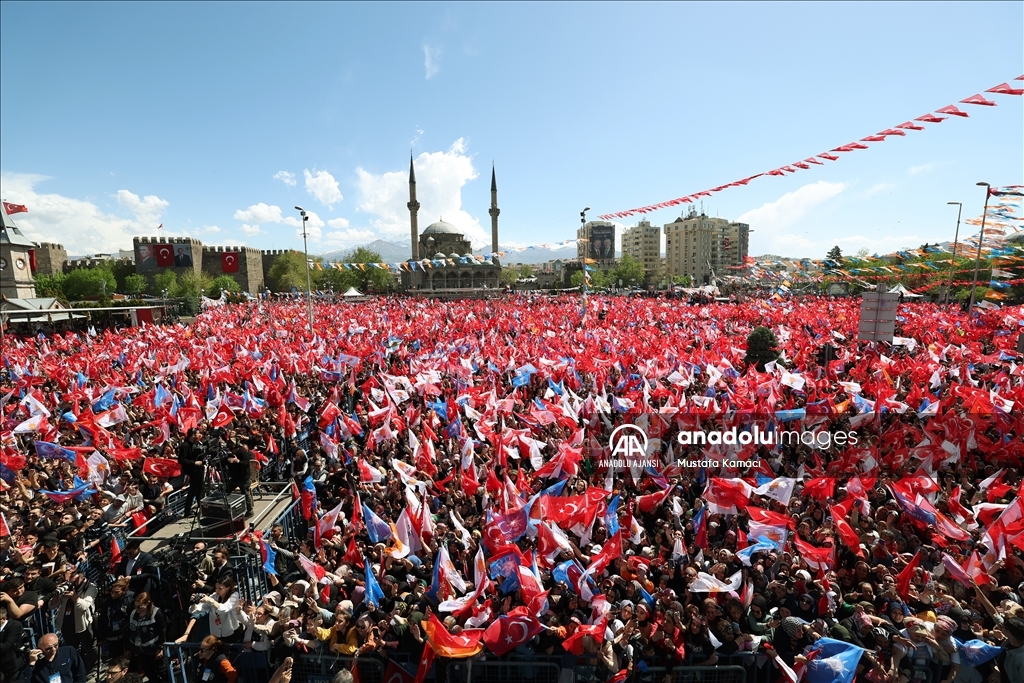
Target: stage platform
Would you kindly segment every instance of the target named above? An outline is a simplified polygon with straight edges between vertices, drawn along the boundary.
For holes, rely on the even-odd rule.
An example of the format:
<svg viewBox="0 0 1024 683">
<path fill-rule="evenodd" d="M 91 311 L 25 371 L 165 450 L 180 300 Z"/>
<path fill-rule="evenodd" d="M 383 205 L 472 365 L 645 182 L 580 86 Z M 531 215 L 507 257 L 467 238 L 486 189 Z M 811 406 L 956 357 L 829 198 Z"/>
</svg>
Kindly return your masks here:
<svg viewBox="0 0 1024 683">
<path fill-rule="evenodd" d="M 293 502 L 291 485 L 282 483 L 262 484 L 254 494 L 253 515 L 245 520 L 246 528 L 252 525 L 261 530 L 268 530 L 274 522 Z M 148 552 L 169 544 L 177 538 L 186 537 L 195 541 L 204 540 L 208 545 L 217 541 L 232 539 L 233 535 L 218 537 L 206 537 L 193 516 L 179 517 L 163 525 L 149 534 L 142 536 L 142 550 Z"/>
</svg>

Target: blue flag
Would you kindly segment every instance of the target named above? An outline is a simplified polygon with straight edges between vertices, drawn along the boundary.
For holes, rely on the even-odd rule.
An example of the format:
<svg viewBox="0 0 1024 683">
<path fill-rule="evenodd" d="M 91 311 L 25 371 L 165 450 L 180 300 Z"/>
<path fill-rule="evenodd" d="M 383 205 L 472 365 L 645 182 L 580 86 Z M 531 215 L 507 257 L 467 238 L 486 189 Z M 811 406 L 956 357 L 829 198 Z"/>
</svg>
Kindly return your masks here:
<svg viewBox="0 0 1024 683">
<path fill-rule="evenodd" d="M 34 441 L 36 453 L 42 458 L 59 459 L 64 459 L 74 464 L 76 463 L 75 452 L 69 449 L 64 448 L 56 444 L 43 441 Z"/>
<path fill-rule="evenodd" d="M 754 553 L 761 552 L 770 552 L 778 549 L 776 544 L 764 538 L 759 538 L 756 543 L 740 550 L 734 554 L 738 557 L 743 565 L 749 567 L 751 566 L 751 557 Z"/>
<path fill-rule="evenodd" d="M 367 532 L 372 542 L 376 543 L 389 541 L 392 537 L 391 527 L 368 507 L 363 503 L 362 508 L 364 522 L 366 526 Z"/>
<path fill-rule="evenodd" d="M 364 557 L 364 569 L 365 590 L 364 601 L 371 603 L 379 607 L 384 599 L 384 594 L 379 584 L 372 571 L 372 565 L 370 561 Z"/>
<path fill-rule="evenodd" d="M 607 510 L 603 518 L 603 522 L 609 536 L 611 536 L 618 532 L 620 526 L 618 520 L 617 511 L 620 501 L 620 496 L 616 495 L 607 506 Z"/>
<path fill-rule="evenodd" d="M 110 389 L 98 400 L 92 405 L 93 412 L 98 413 L 106 411 L 113 407 L 115 400 L 115 389 Z"/>
<path fill-rule="evenodd" d="M 962 643 L 958 640 L 955 641 L 962 662 L 972 667 L 977 667 L 997 657 L 1002 651 L 1001 647 L 990 645 L 984 641 L 975 639 Z"/>
<path fill-rule="evenodd" d="M 828 638 L 821 638 L 814 643 L 814 650 L 818 651 L 817 657 L 808 662 L 805 677 L 808 683 L 852 683 L 861 655 L 865 650 L 849 643 Z"/>
<path fill-rule="evenodd" d="M 266 573 L 274 575 L 278 574 L 275 567 L 276 557 L 276 551 L 267 543 L 261 540 L 260 543 L 262 553 L 265 559 L 263 565 L 263 569 Z"/>
</svg>

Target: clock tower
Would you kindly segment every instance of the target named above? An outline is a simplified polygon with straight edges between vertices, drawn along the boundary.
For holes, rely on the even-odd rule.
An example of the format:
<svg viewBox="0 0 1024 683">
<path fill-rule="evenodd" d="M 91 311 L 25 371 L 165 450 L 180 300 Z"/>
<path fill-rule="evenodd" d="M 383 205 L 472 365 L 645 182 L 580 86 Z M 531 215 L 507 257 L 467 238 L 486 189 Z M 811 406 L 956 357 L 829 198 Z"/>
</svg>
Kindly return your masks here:
<svg viewBox="0 0 1024 683">
<path fill-rule="evenodd" d="M 0 295 L 7 299 L 24 298 L 34 298 L 36 294 L 32 273 L 30 252 L 35 250 L 35 244 L 23 235 L 7 212 L 0 209 L 0 220 L 3 224 L 0 228 Z"/>
</svg>

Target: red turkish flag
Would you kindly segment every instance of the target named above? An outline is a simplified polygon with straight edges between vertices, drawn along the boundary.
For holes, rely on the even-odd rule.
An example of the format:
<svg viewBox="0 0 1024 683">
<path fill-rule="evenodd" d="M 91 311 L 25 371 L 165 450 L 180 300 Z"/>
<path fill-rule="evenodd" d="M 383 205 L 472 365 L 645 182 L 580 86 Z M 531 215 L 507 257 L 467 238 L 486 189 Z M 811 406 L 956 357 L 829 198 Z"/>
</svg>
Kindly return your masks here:
<svg viewBox="0 0 1024 683">
<path fill-rule="evenodd" d="M 154 246 L 155 259 L 157 267 L 169 267 L 174 265 L 174 250 L 170 244 L 159 244 Z"/>
<path fill-rule="evenodd" d="M 521 645 L 528 642 L 544 629 L 542 624 L 527 611 L 526 607 L 520 606 L 510 611 L 507 615 L 503 615 L 489 625 L 483 635 L 483 641 L 488 649 L 496 655 L 501 656 Z"/>
<path fill-rule="evenodd" d="M 31 272 L 36 272 L 37 268 L 36 251 L 35 249 L 28 249 L 28 254 Z"/>
<path fill-rule="evenodd" d="M 222 271 L 225 273 L 235 273 L 239 271 L 239 252 L 226 252 L 222 254 Z"/>
<path fill-rule="evenodd" d="M 5 211 L 8 215 L 12 215 L 24 212 L 28 212 L 27 207 L 23 205 L 3 202 L 3 204 Z"/>
<path fill-rule="evenodd" d="M 168 458 L 146 457 L 143 463 L 143 471 L 158 477 L 167 478 L 173 478 L 181 475 L 181 467 L 177 460 Z"/>
<path fill-rule="evenodd" d="M 921 553 L 919 549 L 915 556 L 900 573 L 897 577 L 897 591 L 904 600 L 909 600 L 909 591 L 911 583 L 916 571 L 920 564 L 921 558 Z"/>
<path fill-rule="evenodd" d="M 415 677 L 392 660 L 388 664 L 384 676 L 384 683 L 415 683 Z"/>
<path fill-rule="evenodd" d="M 214 428 L 222 428 L 234 420 L 234 414 L 226 405 L 222 404 L 219 409 L 212 423 Z"/>
</svg>

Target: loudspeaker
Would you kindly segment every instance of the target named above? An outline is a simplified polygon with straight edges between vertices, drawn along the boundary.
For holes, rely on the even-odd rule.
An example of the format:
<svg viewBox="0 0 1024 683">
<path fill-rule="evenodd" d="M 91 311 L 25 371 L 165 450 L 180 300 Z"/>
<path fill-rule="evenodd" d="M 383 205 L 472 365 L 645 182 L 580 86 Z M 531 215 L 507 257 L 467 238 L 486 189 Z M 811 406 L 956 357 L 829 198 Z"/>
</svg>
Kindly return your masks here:
<svg viewBox="0 0 1024 683">
<path fill-rule="evenodd" d="M 205 517 L 201 518 L 199 522 L 202 536 L 206 538 L 219 538 L 233 535 L 246 529 L 246 525 L 244 515 L 240 515 L 232 519 L 225 519 Z"/>
<path fill-rule="evenodd" d="M 220 495 L 203 498 L 200 502 L 201 517 L 213 518 L 221 520 L 231 520 L 240 516 L 244 516 L 245 510 L 245 498 L 243 494 L 233 493 L 226 496 Z"/>
</svg>

